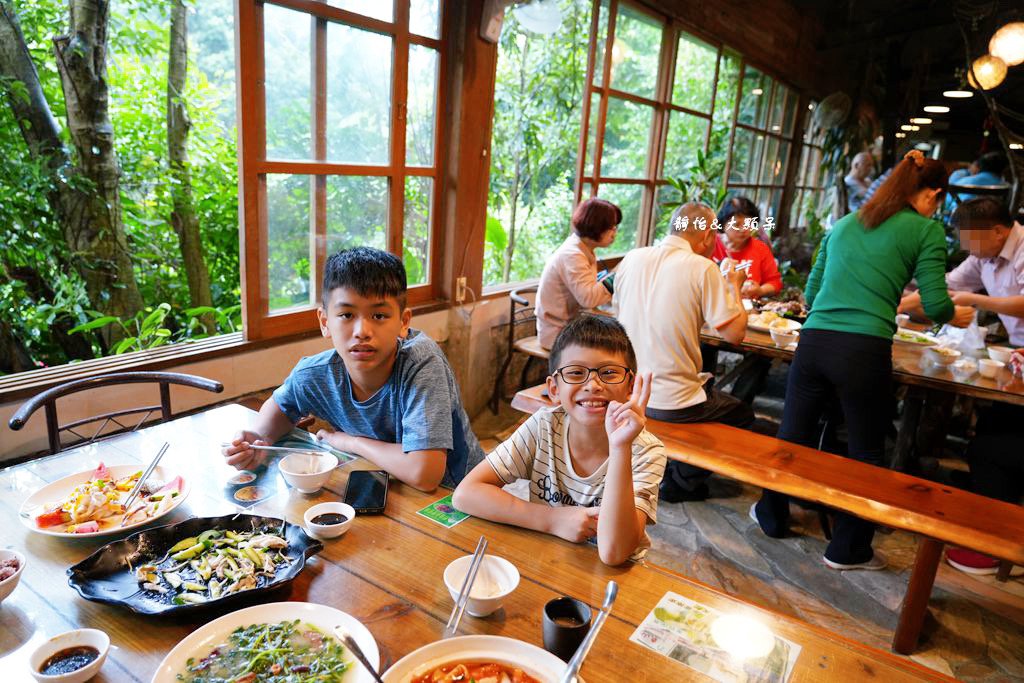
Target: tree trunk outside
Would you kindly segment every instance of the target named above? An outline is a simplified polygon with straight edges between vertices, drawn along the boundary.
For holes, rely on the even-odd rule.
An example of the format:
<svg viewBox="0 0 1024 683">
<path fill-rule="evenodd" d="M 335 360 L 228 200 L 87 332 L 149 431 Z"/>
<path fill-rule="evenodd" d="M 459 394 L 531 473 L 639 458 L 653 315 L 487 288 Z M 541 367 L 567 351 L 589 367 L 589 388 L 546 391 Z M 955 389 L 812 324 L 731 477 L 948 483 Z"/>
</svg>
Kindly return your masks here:
<svg viewBox="0 0 1024 683">
<path fill-rule="evenodd" d="M 516 133 L 517 148 L 514 152 L 515 156 L 513 179 L 510 197 L 510 224 L 503 265 L 502 281 L 506 282 L 510 281 L 510 273 L 516 245 L 516 225 L 519 196 L 521 191 L 522 171 L 521 155 L 526 152 L 522 143 L 523 131 L 523 100 L 527 97 L 526 90 L 526 71 L 529 46 L 529 36 L 523 46 L 520 67 L 520 79 L 517 103 L 519 110 L 518 123 Z"/>
<path fill-rule="evenodd" d="M 114 131 L 109 115 L 109 94 L 106 79 L 106 47 L 110 0 L 69 0 L 70 24 L 68 34 L 54 38 L 57 65 L 64 93 L 68 127 L 77 155 L 78 170 L 90 187 L 76 197 L 77 201 L 63 217 L 66 240 L 80 262 L 79 270 L 85 280 L 90 300 L 101 312 L 127 319 L 143 308 L 143 302 L 136 281 L 124 229 L 119 184 L 120 170 L 114 147 Z"/>
<path fill-rule="evenodd" d="M 0 0 L 0 76 L 22 86 L 24 95 L 20 96 L 9 88 L 7 99 L 28 148 L 55 176 L 54 189 L 48 200 L 63 231 L 71 256 L 68 266 L 75 269 L 86 283 L 90 304 L 105 315 L 131 316 L 143 306 L 127 251 L 121 218 L 115 159 L 112 153 L 112 127 L 106 113 L 106 85 L 101 79 L 101 94 L 84 84 L 77 92 L 79 97 L 100 98 L 103 116 L 96 121 L 97 133 L 108 141 L 102 146 L 94 146 L 102 154 L 106 148 L 113 163 L 113 203 L 107 204 L 110 190 L 91 176 L 93 147 L 80 130 L 76 139 L 82 166 L 76 168 L 60 136 L 60 130 L 48 104 L 15 13 L 8 2 Z M 86 34 L 105 39 L 106 13 L 76 14 L 72 5 L 72 27 L 82 27 Z M 90 53 L 84 44 L 74 61 L 85 62 Z M 102 23 L 89 32 L 87 18 Z M 101 61 L 100 79 L 105 76 L 105 64 Z M 68 102 L 69 125 L 72 119 L 72 104 Z M 100 52 L 105 59 L 105 50 L 101 44 Z M 88 72 L 89 63 L 80 66 Z M 65 61 L 58 52 L 58 63 Z M 119 328 L 112 333 L 120 336 Z"/>
<path fill-rule="evenodd" d="M 198 219 L 195 211 L 187 149 L 190 122 L 184 97 L 187 75 L 187 13 L 182 0 L 172 0 L 170 10 L 171 16 L 167 95 L 167 129 L 172 205 L 171 222 L 177 235 L 188 281 L 191 305 L 195 307 L 212 305 L 208 267 L 204 260 Z M 215 332 L 215 318 L 207 313 L 201 320 L 209 333 Z"/>
</svg>

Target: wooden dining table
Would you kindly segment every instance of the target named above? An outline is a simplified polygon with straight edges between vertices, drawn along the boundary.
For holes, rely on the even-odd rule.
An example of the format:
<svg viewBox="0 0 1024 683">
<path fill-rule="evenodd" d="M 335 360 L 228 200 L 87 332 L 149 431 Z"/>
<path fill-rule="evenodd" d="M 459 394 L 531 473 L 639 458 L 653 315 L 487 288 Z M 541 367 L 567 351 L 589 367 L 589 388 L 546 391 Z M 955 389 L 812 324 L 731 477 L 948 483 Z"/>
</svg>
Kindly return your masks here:
<svg viewBox="0 0 1024 683">
<path fill-rule="evenodd" d="M 588 682 L 711 680 L 705 676 L 628 639 L 668 591 L 726 614 L 749 616 L 801 647 L 790 681 L 857 681 L 952 680 L 907 659 L 746 602 L 647 561 L 615 567 L 603 565 L 594 546 L 566 542 L 551 536 L 471 518 L 449 529 L 415 513 L 447 494 L 443 489 L 429 495 L 393 481 L 384 515 L 359 516 L 345 536 L 328 541 L 292 584 L 270 594 L 253 596 L 253 601 L 306 601 L 332 606 L 352 615 L 367 626 L 379 645 L 383 669 L 414 649 L 441 638 L 453 602 L 441 576 L 448 563 L 472 552 L 481 534 L 489 538 L 489 553 L 506 558 L 518 568 L 522 581 L 497 613 L 487 618 L 463 617 L 460 633 L 502 635 L 541 646 L 541 614 L 545 602 L 565 594 L 599 607 L 609 579 L 619 582 L 619 593 L 613 611 L 583 667 L 582 676 Z M 254 422 L 256 413 L 239 405 L 227 405 L 0 470 L 0 547 L 19 549 L 27 558 L 20 584 L 0 607 L 0 671 L 18 681 L 28 678 L 28 654 L 47 638 L 71 629 L 87 627 L 105 630 L 112 642 L 110 655 L 96 681 L 149 681 L 163 658 L 180 639 L 220 614 L 214 607 L 197 616 L 145 617 L 115 606 L 85 601 L 68 586 L 66 570 L 112 539 L 62 539 L 33 532 L 19 518 L 20 504 L 40 487 L 70 474 L 93 469 L 98 462 L 144 466 L 166 440 L 171 446 L 160 466 L 184 476 L 192 487 L 187 499 L 160 524 L 239 511 L 223 493 L 225 484 L 235 473 L 220 456 L 220 443 Z M 343 495 L 349 471 L 374 467 L 360 458 L 336 469 L 324 490 L 308 496 L 288 487 L 278 474 L 273 495 L 252 510 L 301 525 L 304 511 L 315 503 L 336 500 Z"/>
<path fill-rule="evenodd" d="M 893 378 L 898 384 L 1018 405 L 1024 405 L 1024 379 L 1014 376 L 1006 367 L 1000 368 L 994 378 L 986 378 L 977 373 L 967 378 L 956 378 L 949 367 L 936 364 L 924 358 L 926 345 L 893 341 Z M 738 346 L 731 344 L 715 333 L 706 331 L 701 334 L 701 341 L 705 344 L 738 352 L 755 354 L 763 357 L 791 361 L 795 353 L 795 347 L 780 347 L 775 344 L 768 332 L 748 328 L 744 338 Z"/>
</svg>

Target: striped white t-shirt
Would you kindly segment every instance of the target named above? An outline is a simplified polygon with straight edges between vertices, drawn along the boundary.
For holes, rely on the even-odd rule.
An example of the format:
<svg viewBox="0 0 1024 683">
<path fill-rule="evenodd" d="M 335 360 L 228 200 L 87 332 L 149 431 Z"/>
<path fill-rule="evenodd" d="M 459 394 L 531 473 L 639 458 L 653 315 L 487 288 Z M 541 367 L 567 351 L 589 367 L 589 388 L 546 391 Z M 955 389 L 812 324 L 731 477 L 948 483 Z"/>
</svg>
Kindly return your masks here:
<svg viewBox="0 0 1024 683">
<path fill-rule="evenodd" d="M 595 507 L 601 504 L 607 470 L 607 460 L 586 478 L 575 472 L 569 452 L 567 433 L 570 419 L 561 406 L 537 411 L 508 438 L 487 455 L 487 460 L 501 481 L 506 484 L 525 479 L 529 481 L 529 501 L 535 503 L 545 503 L 554 507 L 568 505 Z M 632 443 L 632 463 L 634 498 L 636 507 L 645 513 L 651 524 L 656 522 L 658 488 L 663 476 L 666 463 L 664 447 L 658 438 L 644 429 Z M 650 547 L 650 542 L 645 533 L 638 551 L 643 551 Z"/>
</svg>

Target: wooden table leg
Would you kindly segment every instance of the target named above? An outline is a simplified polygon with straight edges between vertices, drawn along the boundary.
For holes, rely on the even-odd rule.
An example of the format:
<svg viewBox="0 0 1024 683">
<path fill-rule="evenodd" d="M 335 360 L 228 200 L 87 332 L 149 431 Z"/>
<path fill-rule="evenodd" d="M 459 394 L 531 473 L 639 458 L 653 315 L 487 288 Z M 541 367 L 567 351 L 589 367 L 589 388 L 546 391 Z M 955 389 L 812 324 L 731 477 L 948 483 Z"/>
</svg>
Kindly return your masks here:
<svg viewBox="0 0 1024 683">
<path fill-rule="evenodd" d="M 895 652 L 909 656 L 917 645 L 944 545 L 941 541 L 921 536 L 914 565 L 899 617 L 898 624 L 894 635 L 892 647 Z"/>
<path fill-rule="evenodd" d="M 897 443 L 890 468 L 902 472 L 908 468 L 915 445 L 917 435 L 917 431 L 924 402 L 924 392 L 915 387 L 908 387 L 904 402 L 904 412 L 897 438 Z"/>
</svg>

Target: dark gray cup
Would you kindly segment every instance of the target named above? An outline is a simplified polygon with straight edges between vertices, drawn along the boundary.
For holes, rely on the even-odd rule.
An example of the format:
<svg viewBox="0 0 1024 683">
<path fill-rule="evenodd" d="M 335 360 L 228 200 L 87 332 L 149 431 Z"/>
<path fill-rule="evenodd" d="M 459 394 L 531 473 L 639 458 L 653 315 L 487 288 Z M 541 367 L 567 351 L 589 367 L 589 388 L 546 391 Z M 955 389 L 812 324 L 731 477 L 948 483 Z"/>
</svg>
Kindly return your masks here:
<svg viewBox="0 0 1024 683">
<path fill-rule="evenodd" d="M 562 597 L 550 601 L 545 605 L 542 623 L 544 649 L 567 662 L 575 653 L 578 647 L 591 628 L 591 608 L 584 602 L 568 597 Z"/>
</svg>

